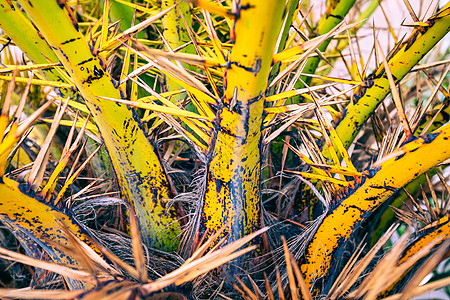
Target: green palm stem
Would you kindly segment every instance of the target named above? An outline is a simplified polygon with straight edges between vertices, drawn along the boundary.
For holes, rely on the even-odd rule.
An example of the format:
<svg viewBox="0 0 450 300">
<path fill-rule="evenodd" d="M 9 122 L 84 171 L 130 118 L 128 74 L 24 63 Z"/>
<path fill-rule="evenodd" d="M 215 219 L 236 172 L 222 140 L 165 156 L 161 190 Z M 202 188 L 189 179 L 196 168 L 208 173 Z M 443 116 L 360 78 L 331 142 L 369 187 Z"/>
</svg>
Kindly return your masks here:
<svg viewBox="0 0 450 300">
<path fill-rule="evenodd" d="M 59 60 L 47 43 L 33 25 L 19 9 L 10 1 L 4 0 L 0 0 L 0 27 L 28 57 L 36 64 L 46 64 L 57 63 Z M 66 80 L 54 69 L 48 69 L 43 71 L 45 78 L 53 81 L 66 82 Z M 72 91 L 62 90 L 63 94 L 73 98 L 74 94 Z"/>
<path fill-rule="evenodd" d="M 39 32 L 20 10 L 15 7 L 13 3 L 9 3 L 5 0 L 0 0 L 1 9 L 0 10 L 0 27 L 28 57 L 36 64 L 45 64 L 58 62 L 59 60 L 53 51 Z M 110 173 L 110 168 L 102 149 L 91 161 L 96 177 L 106 172 Z M 67 82 L 56 69 L 47 69 L 42 71 L 44 78 L 52 81 Z M 72 99 L 78 99 L 80 96 L 77 91 L 59 87 L 58 91 L 64 99 L 68 97 Z M 89 156 L 96 147 L 96 143 L 92 139 L 88 138 L 88 146 L 85 150 Z"/>
<path fill-rule="evenodd" d="M 334 0 L 330 1 L 327 1 L 327 6 L 325 14 L 323 15 L 318 24 L 314 33 L 310 34 L 310 38 L 325 34 L 329 32 L 342 21 L 354 4 L 355 0 Z M 320 61 L 320 57 L 316 56 L 309 58 L 304 68 L 302 73 L 309 74 L 314 74 L 318 66 Z M 305 88 L 303 81 L 309 85 L 313 77 L 304 76 L 300 76 L 300 78 L 295 85 L 295 89 Z M 330 38 L 321 44 L 318 48 L 319 51 L 324 52 L 327 48 L 332 39 Z M 294 103 L 299 103 L 299 97 L 293 99 Z"/>
<path fill-rule="evenodd" d="M 172 50 L 182 47 L 184 47 L 177 52 L 183 53 L 196 54 L 195 46 L 192 43 L 186 46 L 185 45 L 191 41 L 187 28 L 192 28 L 192 16 L 190 10 L 190 4 L 187 2 L 182 2 L 174 0 L 162 0 L 161 10 L 167 9 L 176 4 L 176 7 L 170 11 L 162 18 L 163 36 Z M 165 86 L 168 91 L 183 89 L 176 81 L 169 76 L 165 76 Z M 182 93 L 173 96 L 176 101 L 182 101 L 185 97 L 186 93 Z M 197 111 L 194 104 L 190 103 L 186 106 L 186 110 L 195 112 Z M 197 67 L 183 63 L 184 69 L 195 71 Z"/>
<path fill-rule="evenodd" d="M 114 86 L 108 73 L 102 68 L 102 64 L 99 58 L 93 55 L 88 44 L 66 13 L 65 8 L 58 5 L 56 1 L 47 0 L 43 1 L 18 1 L 27 12 L 56 54 L 68 73 L 73 79 L 79 91 L 84 98 L 98 128 L 110 157 L 123 194 L 136 211 L 144 243 L 150 247 L 171 251 L 177 248 L 180 229 L 174 206 L 167 210 L 165 200 L 169 198 L 168 180 L 160 161 L 157 151 L 149 140 L 129 109 L 124 105 L 101 99 L 97 97 L 120 98 L 120 93 Z"/>
<path fill-rule="evenodd" d="M 388 205 L 384 205 L 376 212 L 380 216 L 377 222 L 374 230 L 371 235 L 370 245 L 374 245 L 378 239 L 395 220 L 395 214 L 393 210 L 388 208 L 391 206 L 397 208 L 401 207 L 409 198 L 403 190 L 399 196 L 391 201 L 387 201 Z M 433 123 L 428 127 L 427 134 L 446 124 L 449 120 L 450 107 L 448 103 L 450 99 L 447 93 L 444 93 L 445 99 L 443 104 L 439 104 L 436 108 L 424 115 L 415 133 L 415 137 L 422 133 L 423 129 L 431 122 Z M 409 194 L 414 195 L 419 190 L 420 186 L 425 185 L 427 181 L 425 175 L 422 175 L 410 183 L 405 188 Z M 434 168 L 427 173 L 430 177 L 434 176 L 438 171 Z"/>
<path fill-rule="evenodd" d="M 426 21 L 426 25 L 416 27 L 413 31 L 408 39 L 400 45 L 388 61 L 390 70 L 396 83 L 402 79 L 450 30 L 450 1 L 440 10 Z M 352 100 L 344 110 L 342 118 L 337 125 L 336 130 L 344 146 L 348 148 L 351 144 L 358 133 L 361 127 L 368 119 L 390 91 L 390 87 L 388 79 L 385 73 L 383 64 L 380 65 L 373 75 L 368 77 L 363 84 L 357 87 L 353 94 Z M 328 147 L 323 150 L 324 157 L 330 158 Z"/>
<path fill-rule="evenodd" d="M 356 25 L 349 29 L 350 36 L 356 36 L 357 33 L 368 20 L 379 6 L 382 0 L 372 0 L 368 6 L 365 9 L 358 17 L 356 21 L 355 20 Z M 346 49 L 349 44 L 349 39 L 345 38 L 343 39 L 339 39 L 335 48 L 333 49 L 329 49 L 330 56 L 329 60 L 332 64 L 336 61 L 339 56 L 339 53 Z M 322 74 L 328 74 L 333 66 L 328 66 L 327 70 L 324 70 Z M 307 82 L 311 82 L 312 78 L 304 78 Z M 313 72 L 309 74 L 314 74 Z"/>
</svg>

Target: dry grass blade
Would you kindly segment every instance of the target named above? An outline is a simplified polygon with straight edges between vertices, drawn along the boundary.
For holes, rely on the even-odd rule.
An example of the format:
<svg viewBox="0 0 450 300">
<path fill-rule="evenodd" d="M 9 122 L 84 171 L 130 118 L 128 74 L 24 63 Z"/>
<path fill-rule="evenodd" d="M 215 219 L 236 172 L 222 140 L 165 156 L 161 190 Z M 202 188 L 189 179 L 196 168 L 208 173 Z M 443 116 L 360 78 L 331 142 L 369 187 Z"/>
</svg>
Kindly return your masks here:
<svg viewBox="0 0 450 300">
<path fill-rule="evenodd" d="M 427 208 L 427 210 L 431 217 L 431 221 L 434 221 L 438 219 L 435 212 L 428 199 L 428 197 L 425 192 L 421 184 L 420 189 L 422 194 L 423 200 L 423 202 Z"/>
<path fill-rule="evenodd" d="M 8 85 L 4 101 L 1 112 L 1 116 L 4 118 L 8 118 L 9 116 L 9 112 L 12 101 L 12 97 L 16 83 L 16 76 L 18 72 L 17 68 L 13 70 L 11 79 Z M 3 129 L 2 132 L 4 131 Z"/>
<path fill-rule="evenodd" d="M 8 85 L 5 97 L 2 104 L 3 104 L 0 117 L 0 141 L 2 141 L 4 137 L 5 131 L 8 125 L 9 113 L 10 106 L 12 101 L 12 95 L 14 90 L 15 84 L 15 80 L 17 72 L 17 70 L 13 70 L 12 78 Z"/>
<path fill-rule="evenodd" d="M 137 270 L 136 269 L 125 262 L 118 257 L 107 248 L 102 245 L 98 242 L 94 240 L 93 239 L 93 243 L 101 252 L 101 253 L 115 264 L 125 271 L 125 272 L 136 280 L 139 280 L 139 274 Z"/>
<path fill-rule="evenodd" d="M 351 268 L 344 278 L 343 277 L 341 282 L 334 290 L 333 287 L 330 291 L 330 299 L 340 299 L 353 285 L 360 277 L 362 273 L 373 259 L 377 253 L 386 243 L 395 232 L 398 227 L 398 225 L 391 227 L 362 259 Z M 355 260 L 358 258 L 356 255 Z M 350 264 L 353 261 L 349 261 Z M 336 284 L 338 281 L 336 279 Z"/>
<path fill-rule="evenodd" d="M 88 272 L 80 270 L 73 269 L 65 266 L 59 265 L 55 263 L 47 262 L 32 258 L 28 256 L 2 248 L 0 248 L 0 257 L 4 259 L 22 263 L 31 266 L 54 272 L 63 276 L 66 276 L 78 280 L 90 283 L 95 285 L 97 282 L 96 278 Z"/>
<path fill-rule="evenodd" d="M 331 30 L 326 34 L 322 35 L 307 42 L 302 45 L 302 50 L 306 51 L 296 60 L 287 67 L 270 83 L 269 88 L 273 87 L 281 80 L 298 67 L 300 63 L 310 56 L 325 40 L 359 24 L 360 22 L 353 23 L 348 25 L 342 26 L 344 21 L 336 26 L 333 30 Z M 280 54 L 276 54 L 273 59 L 276 60 L 277 56 L 280 56 Z"/>
<path fill-rule="evenodd" d="M 327 166 L 329 165 L 317 164 L 316 164 L 305 155 L 306 154 L 301 153 L 301 151 L 295 148 L 289 144 L 286 144 L 288 147 L 306 163 L 311 166 L 314 171 L 318 174 L 327 177 L 328 175 L 327 171 L 326 173 L 322 168 L 319 167 L 317 168 L 314 166 Z"/>
<path fill-rule="evenodd" d="M 380 3 L 379 5 L 384 17 L 386 22 L 388 25 L 389 32 L 390 32 L 396 44 L 396 45 L 400 44 L 398 40 L 398 38 L 391 24 L 391 21 L 386 13 L 386 12 L 382 4 Z"/>
<path fill-rule="evenodd" d="M 74 248 L 70 250 L 76 256 L 83 262 L 83 266 L 87 268 L 91 273 L 93 275 L 97 276 L 100 272 L 116 276 L 121 274 L 114 269 L 97 253 L 90 247 L 85 243 L 78 238 L 73 232 L 69 230 L 65 224 L 58 220 L 56 220 L 62 229 L 69 241 L 69 246 Z"/>
<path fill-rule="evenodd" d="M 234 283 L 232 285 L 235 290 L 239 293 L 240 293 L 243 299 L 246 300 L 248 299 L 253 300 L 248 296 L 247 295 L 244 290 L 243 290 L 238 286 Z"/>
<path fill-rule="evenodd" d="M 211 252 L 200 258 L 180 267 L 176 270 L 152 282 L 142 286 L 142 290 L 146 293 L 151 293 L 162 289 L 172 284 L 176 286 L 180 285 L 193 279 L 234 259 L 250 251 L 254 250 L 257 246 L 251 246 L 238 251 L 237 250 L 248 243 L 257 236 L 268 230 L 267 227 L 259 230 L 234 242 L 233 242 L 218 250 Z"/>
<path fill-rule="evenodd" d="M 313 96 L 313 100 L 316 106 L 320 116 L 320 118 L 325 124 L 327 129 L 330 134 L 332 144 L 330 149 L 334 154 L 334 145 L 336 145 L 337 150 L 339 154 L 344 160 L 348 168 L 353 171 L 356 171 L 356 168 L 354 167 L 349 155 L 340 138 L 330 121 L 328 119 L 322 107 Z M 328 142 L 328 137 L 324 131 L 324 135 Z M 339 159 L 336 163 L 336 165 L 339 165 Z"/>
<path fill-rule="evenodd" d="M 330 299 L 336 299 L 341 292 L 343 288 L 343 284 L 342 284 L 348 277 L 350 273 L 354 268 L 364 249 L 363 241 L 361 241 L 361 242 L 355 250 L 349 260 L 344 267 L 334 282 L 328 294 Z"/>
<path fill-rule="evenodd" d="M 266 273 L 264 271 L 265 285 L 268 299 L 271 300 L 275 300 L 274 294 L 273 293 L 272 288 L 270 284 L 269 280 Z"/>
<path fill-rule="evenodd" d="M 161 50 L 148 48 L 146 46 L 145 48 L 137 44 L 136 49 L 144 52 L 157 60 L 159 60 L 163 57 L 167 59 L 174 60 L 193 65 L 203 67 L 224 67 L 224 65 L 217 59 L 191 54 L 185 53 L 174 53 L 166 52 Z"/>
<path fill-rule="evenodd" d="M 446 214 L 449 212 L 450 202 L 450 198 L 446 198 L 448 199 L 445 201 L 443 201 L 442 206 L 441 212 L 445 215 Z M 442 184 L 444 185 L 445 189 L 449 195 L 450 193 L 450 187 L 447 182 L 439 172 L 438 175 Z"/>
<path fill-rule="evenodd" d="M 76 139 L 72 145 L 70 144 L 72 140 L 75 130 L 78 117 L 78 111 L 75 117 L 65 145 L 60 160 L 52 173 L 51 177 L 49 178 L 47 183 L 41 192 L 42 196 L 48 201 L 49 201 L 53 192 L 55 188 L 60 174 L 66 166 L 73 152 L 77 149 L 81 142 L 81 138 L 83 137 L 85 130 L 89 120 L 89 117 L 87 117 L 81 129 L 78 134 Z"/>
<path fill-rule="evenodd" d="M 435 81 L 433 77 L 430 77 L 435 85 L 436 85 L 427 101 L 419 111 L 416 121 L 413 128 L 413 132 L 415 132 L 420 124 L 421 119 L 422 120 L 426 113 L 433 100 L 437 94 L 439 90 L 443 93 L 446 98 L 450 97 L 449 96 L 442 84 L 447 76 L 448 71 L 449 73 L 450 67 L 450 66 L 448 66 L 443 73 L 441 77 L 438 82 Z M 433 122 L 431 121 L 421 132 L 426 133 Z M 424 71 L 425 74 L 429 75 L 428 71 Z M 444 107 L 444 104 L 440 109 L 441 111 Z"/>
<path fill-rule="evenodd" d="M 130 281 L 123 281 L 119 282 L 113 282 L 96 290 L 91 290 L 87 294 L 83 296 L 83 300 L 96 300 L 100 299 L 105 300 L 111 299 L 112 300 L 119 300 L 134 299 L 130 297 L 134 292 L 133 289 L 138 288 L 140 285 Z"/>
<path fill-rule="evenodd" d="M 404 234 L 388 253 L 380 260 L 375 268 L 366 278 L 356 290 L 348 294 L 350 298 L 355 297 L 359 298 L 364 296 L 364 299 L 376 299 L 377 295 L 385 291 L 386 288 L 391 286 L 397 282 L 409 270 L 421 259 L 430 253 L 431 249 L 445 237 L 443 236 L 438 237 L 432 242 L 426 245 L 420 250 L 403 263 L 399 264 L 398 262 L 407 244 L 409 234 Z"/>
<path fill-rule="evenodd" d="M 284 291 L 280 274 L 278 267 L 276 266 L 275 272 L 276 270 L 276 276 L 277 286 L 279 298 L 281 300 L 285 300 Z"/>
<path fill-rule="evenodd" d="M 427 260 L 419 269 L 414 275 L 413 277 L 403 289 L 402 292 L 401 300 L 405 300 L 413 298 L 415 289 L 429 273 L 431 273 L 434 268 L 440 263 L 445 256 L 448 251 L 450 243 L 450 240 L 447 240 L 441 245 L 435 253 L 430 256 Z"/>
<path fill-rule="evenodd" d="M 294 300 L 299 300 L 299 297 L 296 284 L 291 262 L 290 255 L 286 241 L 284 237 L 282 237 L 284 253 L 285 257 L 286 267 L 287 272 L 289 281 L 289 285 L 291 294 L 291 298 Z"/>
<path fill-rule="evenodd" d="M 444 278 L 422 286 L 415 287 L 411 293 L 410 294 L 411 297 L 416 297 L 426 293 L 446 287 L 450 286 L 450 278 Z M 383 299 L 384 300 L 397 300 L 401 299 L 403 294 L 396 294 L 391 296 L 390 296 Z"/>
<path fill-rule="evenodd" d="M 430 190 L 433 202 L 433 206 L 431 208 L 436 216 L 437 217 L 436 220 L 438 219 L 437 215 L 438 216 L 442 215 L 439 207 L 439 202 L 434 188 L 428 175 L 427 173 L 426 176 L 426 177 L 429 189 Z"/>
<path fill-rule="evenodd" d="M 136 267 L 138 273 L 139 281 L 142 283 L 147 283 L 148 281 L 144 251 L 143 253 L 142 241 L 140 233 L 139 228 L 137 217 L 133 208 L 129 206 L 129 218 L 130 232 L 132 243 L 133 255 Z"/>
<path fill-rule="evenodd" d="M 318 121 L 319 119 L 320 130 L 321 128 L 322 137 L 324 138 L 327 148 L 331 155 L 332 160 L 335 165 L 340 165 L 340 160 L 335 148 L 329 135 L 325 127 L 326 125 L 326 121 L 322 118 L 323 116 L 320 109 L 315 110 Z M 340 175 L 341 180 L 346 181 L 344 176 Z M 315 103 L 316 103 L 315 99 L 313 98 Z M 316 107 L 320 107 L 317 104 Z"/>
<path fill-rule="evenodd" d="M 403 0 L 404 3 L 407 8 L 409 13 L 411 17 L 414 21 L 415 22 L 419 22 L 419 19 L 414 11 L 414 10 L 411 5 L 409 1 L 410 0 Z"/>
<path fill-rule="evenodd" d="M 214 27 L 212 19 L 210 14 L 208 10 L 203 10 L 203 14 L 206 24 L 208 34 L 213 44 L 214 49 L 218 59 L 221 64 L 226 63 L 225 56 L 223 52 L 220 40 Z"/>
<path fill-rule="evenodd" d="M 102 146 L 101 145 L 96 148 L 82 164 L 74 174 L 70 176 L 64 184 L 54 201 L 54 205 L 57 205 L 62 198 L 63 198 L 64 194 L 69 187 L 77 178 L 83 170 L 90 162 L 91 161 Z M 78 160 L 78 156 L 77 158 L 76 162 Z"/>
<path fill-rule="evenodd" d="M 63 223 L 58 220 L 56 220 L 59 225 L 62 229 L 68 241 L 68 245 L 70 245 L 70 250 L 78 260 L 79 264 L 89 272 L 93 277 L 97 277 L 98 275 L 97 269 L 94 265 L 93 261 L 88 255 L 81 245 L 80 245 L 78 240 L 66 227 Z"/>
<path fill-rule="evenodd" d="M 143 286 L 144 291 L 151 293 L 162 289 L 172 284 L 178 286 L 194 279 L 201 275 L 226 263 L 257 248 L 257 246 L 251 246 L 242 250 L 236 251 L 231 254 L 227 254 L 219 250 L 218 250 L 211 254 L 208 254 L 204 257 L 182 268 L 180 268 L 173 272 L 147 285 Z"/>
<path fill-rule="evenodd" d="M 231 219 L 230 221 L 228 221 L 226 225 L 221 228 L 215 233 L 210 236 L 207 241 L 203 244 L 192 254 L 190 258 L 187 259 L 183 265 L 189 264 L 195 260 L 200 258 L 208 249 L 210 249 L 213 244 L 222 234 L 227 227 L 228 229 L 231 223 Z M 225 241 L 225 239 L 222 240 Z"/>
<path fill-rule="evenodd" d="M 385 257 L 379 261 L 373 271 L 368 275 L 357 289 L 349 294 L 348 297 L 355 297 L 360 298 L 364 296 L 366 300 L 367 299 L 375 299 L 378 294 L 387 286 L 389 286 L 389 282 L 393 280 L 392 278 L 397 274 L 393 274 L 392 270 L 394 270 L 396 263 L 401 255 L 401 254 L 405 248 L 410 235 L 410 233 L 405 233 L 396 243 Z"/>
<path fill-rule="evenodd" d="M 39 116 L 43 114 L 53 102 L 53 100 L 49 100 L 43 105 L 32 113 L 29 117 L 18 125 L 17 129 L 14 133 L 14 137 L 18 139 L 31 125 L 33 123 L 39 118 Z"/>
<path fill-rule="evenodd" d="M 20 117 L 22 113 L 26 103 L 26 99 L 29 93 L 31 85 L 31 81 L 32 81 L 34 75 L 34 71 L 33 70 L 30 74 L 29 80 L 28 81 L 23 92 L 19 101 L 19 103 L 16 109 L 14 119 L 16 120 L 20 120 Z M 1 130 L 0 132 L 1 134 Z"/>
<path fill-rule="evenodd" d="M 34 163 L 29 175 L 28 180 L 30 187 L 33 191 L 37 191 L 38 188 L 42 182 L 48 159 L 51 144 L 57 129 L 59 127 L 59 123 L 62 118 L 67 107 L 69 98 L 65 102 L 62 107 L 58 107 L 54 120 L 52 124 L 45 140 Z"/>
<path fill-rule="evenodd" d="M 134 107 L 145 109 L 168 114 L 176 116 L 198 119 L 211 121 L 212 119 L 208 117 L 204 116 L 185 110 L 179 108 L 175 106 L 173 107 L 167 107 L 165 106 L 152 104 L 126 100 L 109 98 L 103 97 L 97 97 L 99 98 L 127 105 Z"/>
<path fill-rule="evenodd" d="M 386 71 L 387 78 L 388 78 L 391 90 L 392 97 L 396 106 L 399 118 L 403 128 L 403 130 L 406 136 L 406 140 L 409 140 L 413 136 L 412 131 L 407 118 L 404 111 L 403 107 L 394 79 L 390 70 L 389 64 L 378 41 L 377 40 L 378 50 L 383 61 L 384 67 Z"/>
<path fill-rule="evenodd" d="M 64 299 L 74 299 L 79 297 L 83 295 L 86 291 L 82 290 L 71 291 L 63 290 L 33 290 L 30 288 L 26 288 L 22 289 L 0 289 L 0 298 L 17 299 L 55 299 L 55 300 L 59 299 L 63 300 Z"/>
<path fill-rule="evenodd" d="M 77 111 L 77 112 L 72 123 L 72 125 L 65 143 L 64 148 L 63 148 L 61 157 L 64 157 L 67 153 L 69 151 L 72 140 L 74 135 L 77 122 L 79 115 L 79 111 Z M 85 123 L 83 126 L 82 132 L 84 133 L 84 131 L 88 122 L 89 117 L 88 119 L 87 117 Z M 81 134 L 77 135 L 80 136 L 80 135 Z"/>
<path fill-rule="evenodd" d="M 422 70 L 438 66 L 443 65 L 450 63 L 450 59 L 445 59 L 447 60 L 435 61 L 437 62 L 426 63 L 419 65 L 416 66 L 411 69 L 411 71 L 415 71 Z"/>
<path fill-rule="evenodd" d="M 313 298 L 310 292 L 298 265 L 296 262 L 294 257 L 289 253 L 290 258 L 292 266 L 293 266 L 294 272 L 297 279 L 300 290 L 302 294 L 302 299 L 309 300 L 313 300 Z"/>
<path fill-rule="evenodd" d="M 250 282 L 252 286 L 252 287 L 256 294 L 258 298 L 258 300 L 262 300 L 264 299 L 263 295 L 261 291 L 254 281 L 250 276 L 251 275 L 247 275 L 248 279 Z"/>
<path fill-rule="evenodd" d="M 236 276 L 235 277 L 236 279 L 242 288 L 244 290 L 241 290 L 243 295 L 244 296 L 252 300 L 259 300 L 257 295 L 252 292 L 240 279 Z M 235 284 L 234 287 L 238 288 Z"/>
<path fill-rule="evenodd" d="M 177 83 L 185 83 L 182 86 L 186 88 L 186 84 L 204 93 L 213 98 L 215 98 L 204 85 L 197 79 L 193 76 L 186 72 L 185 70 L 181 69 L 167 58 L 159 55 L 157 61 L 149 55 L 144 55 L 149 48 L 144 45 L 135 43 L 136 50 L 132 48 L 129 49 L 149 63 L 154 67 L 155 67 L 165 74 L 168 75 L 174 79 L 178 79 L 180 81 Z"/>
<path fill-rule="evenodd" d="M 356 80 L 362 81 L 363 79 L 358 67 L 358 66 L 354 49 L 353 45 L 354 44 L 350 42 L 351 40 L 350 33 L 348 29 L 347 31 L 347 37 L 349 41 L 349 46 L 351 62 L 351 66 L 350 70 L 352 72 L 350 73 L 353 79 Z"/>
<path fill-rule="evenodd" d="M 149 26 L 149 25 L 153 23 L 161 18 L 173 9 L 176 5 L 172 5 L 172 6 L 160 12 L 140 23 L 126 30 L 118 36 L 106 43 L 104 47 L 99 50 L 103 51 L 107 50 L 111 50 L 121 45 L 123 41 L 126 41 L 132 38 L 132 36 Z"/>
<path fill-rule="evenodd" d="M 422 208 L 421 205 L 419 205 L 411 194 L 405 189 L 404 190 L 406 194 L 407 194 L 409 198 L 412 202 L 418 211 L 419 213 L 418 215 L 422 217 L 418 220 L 422 220 L 424 224 L 428 224 L 432 222 L 431 221 L 428 216 Z"/>
</svg>

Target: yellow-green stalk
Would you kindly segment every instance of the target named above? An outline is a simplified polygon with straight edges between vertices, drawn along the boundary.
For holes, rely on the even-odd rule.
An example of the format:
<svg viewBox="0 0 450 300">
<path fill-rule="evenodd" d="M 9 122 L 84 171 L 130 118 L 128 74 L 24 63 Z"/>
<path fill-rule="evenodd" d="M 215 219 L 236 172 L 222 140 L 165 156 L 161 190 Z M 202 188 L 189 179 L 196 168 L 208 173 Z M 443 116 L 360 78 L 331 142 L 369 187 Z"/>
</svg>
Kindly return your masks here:
<svg viewBox="0 0 450 300">
<path fill-rule="evenodd" d="M 161 164 L 156 150 L 134 118 L 132 113 L 125 105 L 101 99 L 97 97 L 121 98 L 120 93 L 114 86 L 108 73 L 102 68 L 102 64 L 99 58 L 92 54 L 91 50 L 85 39 L 77 29 L 77 24 L 73 24 L 64 7 L 60 7 L 56 1 L 46 0 L 42 1 L 19 1 L 54 51 L 75 83 L 81 94 L 84 98 L 104 141 L 115 170 L 122 192 L 134 208 L 138 217 L 144 242 L 149 246 L 166 250 L 175 250 L 178 244 L 177 237 L 180 231 L 180 226 L 176 217 L 175 208 L 166 209 L 165 200 L 169 198 L 168 180 Z"/>
<path fill-rule="evenodd" d="M 400 81 L 450 30 L 450 1 L 439 11 L 427 21 L 424 26 L 417 26 L 413 31 L 410 36 L 398 49 L 388 62 L 390 70 L 396 83 Z M 352 100 L 345 109 L 342 118 L 338 124 L 336 130 L 345 147 L 348 148 L 356 136 L 362 126 L 372 114 L 373 112 L 390 91 L 390 85 L 382 63 L 374 74 L 366 79 L 364 83 L 356 88 L 352 96 Z M 324 155 L 329 158 L 329 150 L 324 150 Z"/>
<path fill-rule="evenodd" d="M 0 0 L 0 27 L 28 57 L 30 59 L 37 64 L 49 64 L 58 62 L 59 60 L 45 40 L 38 31 L 20 10 L 10 1 L 4 0 Z M 48 80 L 66 82 L 56 70 L 52 69 L 44 71 L 45 75 Z"/>
<path fill-rule="evenodd" d="M 190 10 L 190 5 L 188 2 L 172 0 L 162 0 L 161 10 L 165 10 L 176 4 L 176 7 L 170 11 L 162 18 L 163 36 L 171 50 L 176 50 L 177 52 L 184 53 L 195 54 L 195 49 L 190 37 L 187 28 L 191 28 L 192 24 L 192 16 Z M 178 83 L 169 76 L 165 76 L 165 87 L 167 91 L 179 90 L 183 88 Z M 186 94 L 183 93 L 173 96 L 177 101 L 182 101 Z M 195 105 L 190 104 L 185 108 L 191 111 L 195 111 Z M 195 67 L 187 64 L 182 64 L 186 69 L 195 70 Z M 176 49 L 182 47 L 179 51 Z"/>
<path fill-rule="evenodd" d="M 356 0 L 333 0 L 331 1 L 327 1 L 327 7 L 325 13 L 320 20 L 317 27 L 314 32 L 310 34 L 310 38 L 314 38 L 314 37 L 328 33 L 330 31 L 343 20 L 349 11 L 353 6 Z M 317 56 L 309 58 L 303 70 L 303 73 L 308 74 L 314 74 L 319 64 L 321 58 Z M 304 84 L 301 82 L 303 81 L 309 84 L 312 78 L 307 76 L 300 76 L 300 80 L 296 83 L 295 88 L 297 89 L 304 88 Z M 332 39 L 328 39 L 318 47 L 318 51 L 324 52 L 327 48 Z"/>
</svg>

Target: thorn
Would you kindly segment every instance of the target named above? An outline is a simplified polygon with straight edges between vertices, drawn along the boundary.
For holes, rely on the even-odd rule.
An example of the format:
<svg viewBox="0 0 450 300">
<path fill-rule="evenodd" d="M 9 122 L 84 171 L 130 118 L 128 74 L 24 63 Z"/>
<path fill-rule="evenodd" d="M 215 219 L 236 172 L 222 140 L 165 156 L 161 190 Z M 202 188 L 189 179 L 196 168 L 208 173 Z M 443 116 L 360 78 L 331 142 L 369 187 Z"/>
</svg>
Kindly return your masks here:
<svg viewBox="0 0 450 300">
<path fill-rule="evenodd" d="M 113 85 L 116 89 L 121 85 L 121 82 L 116 80 L 112 78 L 110 79 Z"/>
<path fill-rule="evenodd" d="M 96 48 L 90 44 L 88 44 L 91 52 L 94 56 L 97 56 L 99 52 L 99 49 Z"/>
<path fill-rule="evenodd" d="M 99 55 L 98 57 L 99 59 L 100 65 L 104 71 L 106 71 L 107 65 L 105 58 L 103 56 Z"/>
</svg>

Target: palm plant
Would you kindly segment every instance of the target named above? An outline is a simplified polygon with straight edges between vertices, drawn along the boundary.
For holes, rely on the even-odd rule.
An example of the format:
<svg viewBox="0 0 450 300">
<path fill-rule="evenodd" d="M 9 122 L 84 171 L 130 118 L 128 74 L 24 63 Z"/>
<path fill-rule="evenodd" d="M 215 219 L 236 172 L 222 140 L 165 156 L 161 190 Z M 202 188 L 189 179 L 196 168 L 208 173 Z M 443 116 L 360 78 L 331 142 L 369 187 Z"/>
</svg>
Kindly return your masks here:
<svg viewBox="0 0 450 300">
<path fill-rule="evenodd" d="M 404 298 L 449 284 L 447 276 L 421 288 L 417 285 L 435 266 L 444 260 L 449 233 L 448 188 L 446 173 L 450 143 L 447 51 L 435 48 L 450 30 L 450 3 L 430 8 L 426 19 L 418 16 L 408 1 L 403 1 L 412 19 L 412 31 L 384 55 L 382 44 L 375 42 L 371 52 L 376 68 L 370 76 L 366 62 L 353 49 L 359 45 L 359 29 L 380 4 L 377 0 L 366 6 L 355 0 L 327 1 L 325 14 L 315 23 L 309 1 L 161 1 L 52 1 L 0 1 L 0 27 L 3 31 L 2 101 L 0 159 L 0 218 L 28 256 L 3 249 L 0 256 L 61 274 L 71 292 L 2 290 L 0 295 L 7 297 L 161 297 L 215 297 L 274 298 L 277 290 L 279 298 L 346 297 L 379 297 Z M 417 232 L 404 234 L 390 251 L 384 246 L 400 226 L 390 226 L 401 221 Z M 21 65 L 11 62 L 9 51 L 12 42 L 24 52 L 31 63 Z M 367 234 L 373 247 L 363 258 L 364 246 L 358 246 L 355 256 L 345 255 Z M 340 62 L 347 66 L 349 78 L 337 78 L 329 66 Z M 85 212 L 94 207 L 103 207 L 94 219 Z M 51 124 L 44 135 L 42 126 L 35 126 L 45 122 Z M 435 61 L 419 64 L 425 55 Z M 35 141 L 39 145 L 34 152 L 28 145 Z M 53 263 L 37 259 L 46 255 Z M 243 282 L 242 274 L 254 273 Z M 373 278 L 386 277 L 382 284 Z M 279 234 L 288 238 L 282 244 Z M 101 223 L 100 231 L 91 229 Z M 203 275 L 220 266 L 218 271 Z"/>
</svg>

